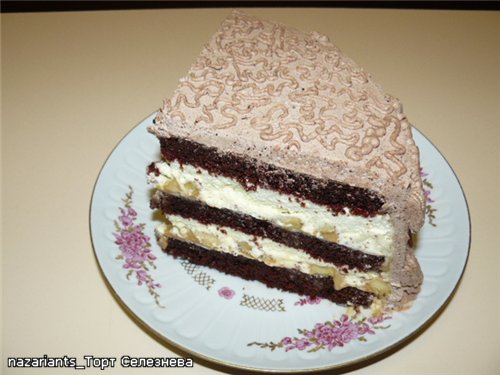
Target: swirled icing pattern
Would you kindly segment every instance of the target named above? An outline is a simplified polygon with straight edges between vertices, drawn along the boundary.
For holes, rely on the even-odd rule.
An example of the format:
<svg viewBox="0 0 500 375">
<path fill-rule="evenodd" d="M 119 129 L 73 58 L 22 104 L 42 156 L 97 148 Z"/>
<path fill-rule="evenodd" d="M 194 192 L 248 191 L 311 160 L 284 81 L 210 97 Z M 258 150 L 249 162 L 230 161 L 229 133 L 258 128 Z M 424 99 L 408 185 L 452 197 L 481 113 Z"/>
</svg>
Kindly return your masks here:
<svg viewBox="0 0 500 375">
<path fill-rule="evenodd" d="M 324 36 L 315 32 L 305 33 L 278 24 L 262 20 L 234 11 L 224 22 L 209 42 L 158 115 L 156 133 L 160 135 L 172 134 L 168 127 L 178 125 L 190 128 L 183 133 L 189 135 L 204 133 L 233 140 L 232 145 L 242 141 L 241 150 L 250 148 L 279 150 L 295 156 L 314 156 L 337 163 L 339 167 L 335 175 L 341 178 L 342 170 L 361 167 L 366 175 L 365 181 L 383 179 L 402 184 L 409 197 L 423 207 L 423 197 L 419 172 L 418 150 L 412 138 L 410 126 L 397 99 L 384 93 L 377 83 Z"/>
</svg>

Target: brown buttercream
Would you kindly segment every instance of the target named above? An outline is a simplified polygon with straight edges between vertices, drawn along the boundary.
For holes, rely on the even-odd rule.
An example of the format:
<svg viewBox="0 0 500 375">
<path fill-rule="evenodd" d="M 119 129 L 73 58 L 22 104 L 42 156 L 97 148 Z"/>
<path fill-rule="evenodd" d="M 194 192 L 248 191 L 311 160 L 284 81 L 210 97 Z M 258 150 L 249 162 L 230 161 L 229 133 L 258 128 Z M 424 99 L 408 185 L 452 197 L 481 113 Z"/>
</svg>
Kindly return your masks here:
<svg viewBox="0 0 500 375">
<path fill-rule="evenodd" d="M 385 93 L 376 82 L 324 36 L 315 32 L 305 33 L 276 23 L 265 21 L 234 11 L 224 22 L 202 51 L 186 76 L 182 78 L 171 99 L 167 100 L 159 112 L 151 131 L 160 137 L 181 137 L 229 152 L 247 156 L 291 170 L 372 190 L 384 197 L 384 210 L 390 214 L 397 233 L 394 257 L 393 284 L 397 288 L 413 290 L 422 280 L 419 268 L 407 263 L 414 258 L 407 255 L 408 230 L 415 232 L 422 226 L 424 218 L 424 198 L 420 176 L 419 153 L 411 134 L 411 126 L 403 112 L 399 100 Z"/>
</svg>

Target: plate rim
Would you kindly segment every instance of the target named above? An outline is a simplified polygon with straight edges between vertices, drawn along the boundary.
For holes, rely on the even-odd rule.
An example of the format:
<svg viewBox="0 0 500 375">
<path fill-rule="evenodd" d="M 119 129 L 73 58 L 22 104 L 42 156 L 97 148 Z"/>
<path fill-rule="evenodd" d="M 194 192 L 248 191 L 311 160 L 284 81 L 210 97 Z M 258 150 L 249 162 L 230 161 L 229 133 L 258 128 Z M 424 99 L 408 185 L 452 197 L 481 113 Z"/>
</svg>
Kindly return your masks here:
<svg viewBox="0 0 500 375">
<path fill-rule="evenodd" d="M 254 367 L 228 362 L 214 358 L 190 349 L 166 336 L 140 318 L 123 299 L 112 285 L 105 272 L 97 254 L 92 225 L 93 209 L 96 189 L 105 168 L 114 152 L 131 133 L 155 115 L 158 111 L 155 111 L 145 117 L 132 127 L 120 138 L 102 163 L 92 188 L 91 198 L 89 203 L 88 222 L 91 243 L 95 261 L 108 289 L 128 316 L 145 331 L 162 344 L 166 343 L 171 346 L 170 351 L 180 350 L 196 358 L 200 358 L 208 364 L 222 366 L 228 368 L 251 371 L 262 373 L 306 373 L 331 370 L 355 366 L 361 368 L 369 365 L 369 361 L 378 362 L 385 354 L 389 355 L 414 339 L 425 331 L 445 310 L 456 293 L 462 281 L 469 260 L 472 237 L 472 225 L 469 206 L 463 187 L 455 171 L 445 157 L 432 141 L 421 131 L 412 124 L 411 129 L 417 131 L 434 149 L 445 162 L 458 184 L 465 206 L 466 216 L 468 224 L 468 240 L 465 261 L 455 284 L 447 297 L 433 313 L 413 331 L 393 343 L 365 356 L 348 361 L 327 366 L 303 369 L 269 369 Z"/>
</svg>

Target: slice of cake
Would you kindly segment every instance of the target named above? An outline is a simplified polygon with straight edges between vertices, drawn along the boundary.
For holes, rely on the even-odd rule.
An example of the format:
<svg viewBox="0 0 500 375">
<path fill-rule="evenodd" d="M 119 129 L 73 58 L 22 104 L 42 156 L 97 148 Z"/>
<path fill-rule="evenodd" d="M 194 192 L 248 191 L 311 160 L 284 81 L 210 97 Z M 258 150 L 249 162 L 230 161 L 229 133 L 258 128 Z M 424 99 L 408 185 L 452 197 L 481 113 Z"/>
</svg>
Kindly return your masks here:
<svg viewBox="0 0 500 375">
<path fill-rule="evenodd" d="M 234 12 L 222 24 L 158 114 L 150 131 L 159 138 L 162 159 L 150 165 L 148 174 L 156 189 L 151 205 L 165 214 L 165 221 L 156 230 L 159 244 L 166 253 L 246 279 L 260 281 L 269 286 L 304 295 L 323 297 L 337 303 L 362 306 L 381 302 L 400 307 L 418 292 L 422 279 L 420 268 L 411 248 L 411 236 L 422 227 L 424 216 L 424 201 L 419 169 L 419 154 L 411 133 L 411 129 L 398 100 L 384 93 L 378 84 L 324 36 L 316 33 L 305 33 L 277 24 Z"/>
</svg>

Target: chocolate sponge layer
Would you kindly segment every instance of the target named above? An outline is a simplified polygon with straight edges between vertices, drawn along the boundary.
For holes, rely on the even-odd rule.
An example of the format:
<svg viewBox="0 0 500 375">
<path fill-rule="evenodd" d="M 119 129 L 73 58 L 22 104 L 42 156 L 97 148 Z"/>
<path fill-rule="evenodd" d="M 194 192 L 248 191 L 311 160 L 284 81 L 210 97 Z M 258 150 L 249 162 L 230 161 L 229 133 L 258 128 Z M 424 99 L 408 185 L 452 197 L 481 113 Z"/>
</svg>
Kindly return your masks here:
<svg viewBox="0 0 500 375">
<path fill-rule="evenodd" d="M 176 196 L 158 191 L 154 196 L 151 202 L 151 207 L 159 209 L 168 214 L 172 214 L 196 220 L 204 224 L 213 224 L 231 228 L 253 236 L 264 237 L 293 248 L 301 249 L 314 258 L 332 263 L 341 268 L 356 269 L 362 271 L 380 271 L 385 260 L 383 256 L 368 254 L 347 247 L 339 244 L 323 240 L 314 236 L 294 231 L 290 231 L 264 220 L 257 219 L 251 216 L 236 212 L 231 210 L 214 208 L 200 202 Z"/>
<path fill-rule="evenodd" d="M 378 214 L 384 202 L 380 196 L 370 190 L 333 181 L 319 179 L 314 177 L 282 168 L 233 153 L 223 152 L 213 147 L 209 147 L 189 140 L 173 137 L 168 138 L 159 137 L 163 159 L 170 161 L 177 160 L 182 164 L 190 164 L 204 169 L 213 174 L 220 175 L 231 178 L 242 184 L 246 189 L 251 190 L 261 187 L 277 191 L 284 194 L 294 195 L 297 199 L 303 198 L 328 207 L 334 212 L 340 212 L 345 207 L 349 207 L 352 213 L 357 215 L 370 216 Z"/>
<path fill-rule="evenodd" d="M 363 306 L 369 306 L 374 296 L 369 293 L 351 287 L 335 290 L 333 280 L 328 277 L 318 277 L 305 274 L 298 271 L 277 267 L 270 267 L 261 262 L 245 258 L 215 251 L 211 251 L 197 245 L 175 239 L 169 239 L 167 247 L 163 250 L 172 256 L 187 259 L 196 264 L 210 267 L 231 275 L 237 276 L 247 280 L 254 280 L 259 281 L 270 287 L 309 296 L 324 298 L 338 304 L 351 304 Z"/>
</svg>

